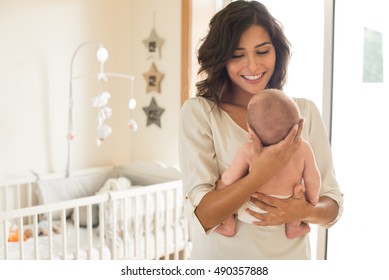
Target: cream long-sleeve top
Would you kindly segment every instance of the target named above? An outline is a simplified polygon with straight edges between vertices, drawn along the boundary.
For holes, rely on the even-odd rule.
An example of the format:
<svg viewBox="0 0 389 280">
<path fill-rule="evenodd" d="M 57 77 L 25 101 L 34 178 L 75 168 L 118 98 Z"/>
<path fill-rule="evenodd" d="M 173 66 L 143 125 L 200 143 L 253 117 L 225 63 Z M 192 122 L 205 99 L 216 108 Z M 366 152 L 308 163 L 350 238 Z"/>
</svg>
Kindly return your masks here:
<svg viewBox="0 0 389 280">
<path fill-rule="evenodd" d="M 191 259 L 225 259 L 284 259 L 310 259 L 310 249 L 309 236 L 291 239 L 286 238 L 284 225 L 263 227 L 237 221 L 237 234 L 232 237 L 227 237 L 214 231 L 215 227 L 205 232 L 194 211 L 196 207 L 207 192 L 214 190 L 215 183 L 227 167 L 231 164 L 238 149 L 249 140 L 247 132 L 235 123 L 225 111 L 217 109 L 211 101 L 201 97 L 194 97 L 187 100 L 183 105 L 180 112 L 179 139 L 180 169 L 181 168 L 185 197 L 186 216 L 188 220 L 192 245 Z M 310 143 L 315 156 L 322 180 L 320 196 L 328 196 L 337 202 L 340 208 L 338 218 L 326 227 L 333 225 L 340 217 L 343 207 L 343 197 L 335 177 L 330 146 L 326 132 L 319 111 L 313 102 L 302 98 L 294 98 L 305 121 L 302 137 Z"/>
</svg>

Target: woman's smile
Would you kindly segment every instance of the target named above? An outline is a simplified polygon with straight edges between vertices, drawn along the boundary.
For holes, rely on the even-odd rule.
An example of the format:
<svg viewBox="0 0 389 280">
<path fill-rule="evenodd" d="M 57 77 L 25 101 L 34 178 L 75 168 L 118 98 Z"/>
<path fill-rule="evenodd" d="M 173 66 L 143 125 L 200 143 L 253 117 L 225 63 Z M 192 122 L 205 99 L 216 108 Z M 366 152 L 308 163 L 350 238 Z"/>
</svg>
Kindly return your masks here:
<svg viewBox="0 0 389 280">
<path fill-rule="evenodd" d="M 242 77 L 250 82 L 258 82 L 263 75 L 265 73 L 259 73 L 261 74 L 253 75 L 242 75 Z"/>
</svg>

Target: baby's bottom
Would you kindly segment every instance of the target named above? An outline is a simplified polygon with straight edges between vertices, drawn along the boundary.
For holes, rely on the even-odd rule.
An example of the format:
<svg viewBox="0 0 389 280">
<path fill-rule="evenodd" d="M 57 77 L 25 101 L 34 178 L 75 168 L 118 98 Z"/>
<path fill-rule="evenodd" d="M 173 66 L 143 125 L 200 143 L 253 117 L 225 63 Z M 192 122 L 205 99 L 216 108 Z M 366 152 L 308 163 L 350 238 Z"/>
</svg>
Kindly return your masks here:
<svg viewBox="0 0 389 280">
<path fill-rule="evenodd" d="M 255 221 L 258 221 L 258 219 L 257 219 L 245 211 L 248 208 L 258 213 L 267 213 L 267 212 L 256 206 L 256 205 L 249 201 L 247 201 L 238 209 L 237 216 L 238 220 L 242 221 L 243 222 L 251 224 Z"/>
<path fill-rule="evenodd" d="M 248 208 L 258 213 L 267 213 L 267 212 L 258 207 L 253 203 L 250 201 L 246 201 L 238 210 L 237 214 L 238 216 L 238 220 L 242 221 L 243 222 L 251 224 L 255 221 L 259 221 L 256 218 L 246 212 L 247 207 Z M 278 195 L 269 195 L 271 196 L 280 199 L 286 199 L 291 197 L 291 195 L 284 196 Z"/>
</svg>

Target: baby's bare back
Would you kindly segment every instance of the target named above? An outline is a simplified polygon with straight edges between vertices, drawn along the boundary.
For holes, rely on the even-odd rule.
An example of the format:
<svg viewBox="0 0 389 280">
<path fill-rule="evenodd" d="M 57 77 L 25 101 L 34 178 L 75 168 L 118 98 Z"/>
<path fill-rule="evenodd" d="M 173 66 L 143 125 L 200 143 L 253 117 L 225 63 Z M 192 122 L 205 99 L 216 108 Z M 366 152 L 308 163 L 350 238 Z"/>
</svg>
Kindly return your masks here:
<svg viewBox="0 0 389 280">
<path fill-rule="evenodd" d="M 293 194 L 293 190 L 296 185 L 302 183 L 304 169 L 305 167 L 305 160 L 309 155 L 310 149 L 306 146 L 309 143 L 303 141 L 299 148 L 292 157 L 288 164 L 275 175 L 269 182 L 264 185 L 256 191 L 263 193 L 267 195 L 282 196 L 290 196 Z"/>
</svg>

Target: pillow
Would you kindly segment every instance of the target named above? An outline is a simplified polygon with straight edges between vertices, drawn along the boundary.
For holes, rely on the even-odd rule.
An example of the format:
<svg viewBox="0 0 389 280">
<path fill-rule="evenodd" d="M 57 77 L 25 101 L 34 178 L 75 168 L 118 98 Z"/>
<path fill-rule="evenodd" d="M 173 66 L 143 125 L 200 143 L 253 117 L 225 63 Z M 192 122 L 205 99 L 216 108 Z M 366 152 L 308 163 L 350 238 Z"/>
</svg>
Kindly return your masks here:
<svg viewBox="0 0 389 280">
<path fill-rule="evenodd" d="M 109 178 L 104 184 L 98 191 L 96 194 L 103 193 L 111 191 L 116 191 L 125 190 L 129 189 L 132 185 L 131 181 L 128 178 L 124 177 L 121 177 L 117 178 Z"/>
<path fill-rule="evenodd" d="M 106 235 L 109 239 L 112 239 L 113 233 L 113 212 L 115 211 L 117 215 L 116 220 L 121 221 L 123 220 L 122 213 L 124 212 L 120 209 L 124 207 L 123 206 L 121 199 L 115 205 L 115 209 L 110 202 L 104 204 L 104 208 Z M 101 194 L 107 192 L 120 191 L 129 190 L 132 186 L 132 182 L 128 179 L 124 177 L 117 178 L 111 178 L 106 181 L 96 194 Z"/>
<path fill-rule="evenodd" d="M 37 184 L 37 193 L 40 204 L 45 204 L 68 200 L 93 195 L 98 191 L 107 179 L 113 176 L 113 168 L 112 168 L 101 171 L 95 171 L 91 173 L 83 175 L 78 175 L 73 177 L 56 179 L 44 180 L 38 179 Z M 57 211 L 52 213 L 53 220 L 60 219 L 60 212 Z M 67 209 L 66 214 L 67 218 L 69 218 L 73 209 Z"/>
<path fill-rule="evenodd" d="M 143 185 L 143 186 L 181 179 L 181 173 L 176 167 L 167 166 L 160 162 L 156 161 L 145 162 L 141 161 L 134 161 L 127 165 L 117 167 L 117 177 L 122 176 L 130 179 L 133 185 Z"/>
<path fill-rule="evenodd" d="M 131 182 L 126 178 L 110 178 L 105 181 L 105 182 L 102 187 L 98 190 L 96 194 L 112 191 L 125 190 L 130 188 L 131 186 Z M 82 227 L 87 227 L 87 208 L 88 207 L 84 206 L 79 208 L 79 225 Z M 99 207 L 97 204 L 93 204 L 92 207 L 92 227 L 97 227 L 99 224 Z M 75 214 L 74 210 L 72 214 L 71 213 L 71 218 L 74 223 L 75 219 Z"/>
</svg>

